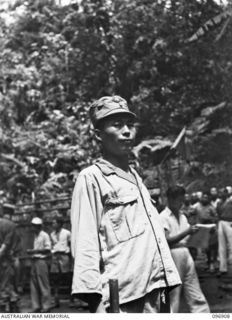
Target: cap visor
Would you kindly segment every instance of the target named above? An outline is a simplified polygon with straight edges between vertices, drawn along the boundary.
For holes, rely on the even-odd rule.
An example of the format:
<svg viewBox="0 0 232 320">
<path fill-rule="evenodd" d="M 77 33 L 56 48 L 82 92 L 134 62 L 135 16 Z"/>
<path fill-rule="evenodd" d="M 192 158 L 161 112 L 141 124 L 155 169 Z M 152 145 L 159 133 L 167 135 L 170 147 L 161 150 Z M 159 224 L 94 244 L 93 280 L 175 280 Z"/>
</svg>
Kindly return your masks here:
<svg viewBox="0 0 232 320">
<path fill-rule="evenodd" d="M 136 114 L 132 112 L 125 110 L 121 108 L 117 108 L 119 109 L 115 109 L 109 112 L 99 119 L 98 120 L 98 121 L 102 119 L 106 118 L 113 115 L 120 114 L 125 114 L 129 115 L 134 118 L 137 118 Z"/>
</svg>

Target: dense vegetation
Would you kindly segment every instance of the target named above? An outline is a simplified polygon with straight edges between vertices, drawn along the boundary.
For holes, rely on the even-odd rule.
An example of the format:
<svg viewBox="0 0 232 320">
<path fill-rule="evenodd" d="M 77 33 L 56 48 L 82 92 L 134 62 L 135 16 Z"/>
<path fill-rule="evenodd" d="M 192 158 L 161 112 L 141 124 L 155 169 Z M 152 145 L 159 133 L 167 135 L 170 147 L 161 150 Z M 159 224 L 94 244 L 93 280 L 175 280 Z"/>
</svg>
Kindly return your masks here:
<svg viewBox="0 0 232 320">
<path fill-rule="evenodd" d="M 191 38 L 198 29 L 211 19 L 230 9 L 230 2 L 227 8 L 220 6 L 211 0 L 166 1 L 142 0 L 84 0 L 82 5 L 72 4 L 62 7 L 51 0 L 34 0 L 18 1 L 9 9 L 14 20 L 10 25 L 1 17 L 0 55 L 0 188 L 13 202 L 30 199 L 33 192 L 37 199 L 43 195 L 48 198 L 66 193 L 70 194 L 76 174 L 99 154 L 87 116 L 88 105 L 94 99 L 104 95 L 119 94 L 128 99 L 132 109 L 139 115 L 141 123 L 136 144 L 143 140 L 152 139 L 158 136 L 173 141 L 183 127 L 187 125 L 188 139 L 191 144 L 191 153 L 188 159 L 188 171 L 183 180 L 186 186 L 191 185 L 193 189 L 200 186 L 227 185 L 232 183 L 231 165 L 232 121 L 232 50 L 231 42 L 232 30 L 230 15 L 224 15 L 201 32 L 202 36 Z"/>
</svg>

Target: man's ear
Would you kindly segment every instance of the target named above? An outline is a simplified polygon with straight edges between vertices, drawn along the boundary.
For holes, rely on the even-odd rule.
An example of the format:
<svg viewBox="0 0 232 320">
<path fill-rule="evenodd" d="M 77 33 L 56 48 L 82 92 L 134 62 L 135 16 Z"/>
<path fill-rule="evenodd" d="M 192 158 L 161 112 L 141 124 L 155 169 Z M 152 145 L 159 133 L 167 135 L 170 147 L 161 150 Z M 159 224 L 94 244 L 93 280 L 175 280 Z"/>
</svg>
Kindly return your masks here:
<svg viewBox="0 0 232 320">
<path fill-rule="evenodd" d="M 97 129 L 94 130 L 95 137 L 97 140 L 97 141 L 101 142 L 102 141 L 101 134 L 101 130 Z"/>
</svg>

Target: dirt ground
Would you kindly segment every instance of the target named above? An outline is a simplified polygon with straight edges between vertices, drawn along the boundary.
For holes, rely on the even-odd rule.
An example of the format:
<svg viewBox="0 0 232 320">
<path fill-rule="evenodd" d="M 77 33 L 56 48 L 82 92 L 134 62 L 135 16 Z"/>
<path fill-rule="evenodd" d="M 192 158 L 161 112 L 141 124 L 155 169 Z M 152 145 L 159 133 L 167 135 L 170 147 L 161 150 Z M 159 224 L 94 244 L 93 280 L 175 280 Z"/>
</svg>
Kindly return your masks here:
<svg viewBox="0 0 232 320">
<path fill-rule="evenodd" d="M 218 278 L 215 273 L 209 273 L 204 270 L 206 265 L 205 259 L 206 259 L 204 255 L 200 255 L 196 261 L 196 266 L 202 290 L 204 293 L 207 299 L 212 313 L 232 313 L 232 273 L 226 278 Z M 51 312 L 56 313 L 89 313 L 87 306 L 79 300 L 75 300 L 75 305 L 71 307 L 68 296 L 62 293 L 60 303 L 60 307 L 52 309 Z M 22 295 L 20 303 L 20 312 L 24 313 L 31 312 L 31 308 L 30 297 L 29 292 Z M 187 308 L 184 301 L 182 301 L 181 306 L 181 313 L 189 312 Z"/>
</svg>

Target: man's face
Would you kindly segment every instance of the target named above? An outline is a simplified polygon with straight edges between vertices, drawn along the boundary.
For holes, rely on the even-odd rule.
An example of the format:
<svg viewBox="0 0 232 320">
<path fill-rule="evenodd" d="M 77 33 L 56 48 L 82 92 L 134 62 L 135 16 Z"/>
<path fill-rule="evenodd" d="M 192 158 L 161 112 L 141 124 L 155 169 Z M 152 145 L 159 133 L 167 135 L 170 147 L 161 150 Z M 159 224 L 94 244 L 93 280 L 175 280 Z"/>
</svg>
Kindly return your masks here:
<svg viewBox="0 0 232 320">
<path fill-rule="evenodd" d="M 215 200 L 216 199 L 218 195 L 217 190 L 216 188 L 211 188 L 210 193 L 212 199 Z"/>
<path fill-rule="evenodd" d="M 172 211 L 176 212 L 180 212 L 179 211 L 181 208 L 183 204 L 184 200 L 184 195 L 180 195 L 174 199 L 173 198 L 169 199 L 169 205 Z"/>
<path fill-rule="evenodd" d="M 226 189 L 225 188 L 222 192 L 221 197 L 223 200 L 226 200 L 228 196 L 228 193 Z"/>
<path fill-rule="evenodd" d="M 209 204 L 209 198 L 207 194 L 203 194 L 202 199 L 201 201 L 203 205 L 205 205 Z"/>
<path fill-rule="evenodd" d="M 112 156 L 118 157 L 127 155 L 131 152 L 136 134 L 136 130 L 135 123 L 133 118 L 127 115 L 121 114 L 116 114 L 104 120 L 104 124 L 98 135 L 101 140 L 104 151 Z"/>
<path fill-rule="evenodd" d="M 59 226 L 56 220 L 53 220 L 52 225 L 53 230 L 57 231 L 59 228 Z"/>
<path fill-rule="evenodd" d="M 33 223 L 32 228 L 32 229 L 35 234 L 39 234 L 39 233 L 41 229 L 41 225 L 34 225 Z"/>
</svg>

